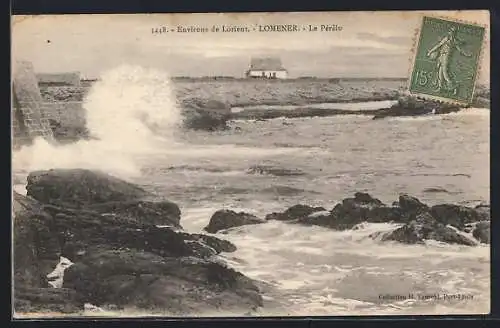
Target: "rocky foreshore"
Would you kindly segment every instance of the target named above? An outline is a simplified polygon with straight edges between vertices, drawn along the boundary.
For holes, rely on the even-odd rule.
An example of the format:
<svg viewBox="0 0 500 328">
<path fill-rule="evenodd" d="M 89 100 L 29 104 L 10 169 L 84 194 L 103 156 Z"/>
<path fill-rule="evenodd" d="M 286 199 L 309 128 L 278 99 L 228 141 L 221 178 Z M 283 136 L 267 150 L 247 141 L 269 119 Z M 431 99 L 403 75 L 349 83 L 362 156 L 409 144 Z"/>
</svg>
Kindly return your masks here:
<svg viewBox="0 0 500 328">
<path fill-rule="evenodd" d="M 322 108 L 311 104 L 293 109 L 279 109 L 275 108 L 265 109 L 246 109 L 229 115 L 229 119 L 244 119 L 263 120 L 280 118 L 326 117 L 340 115 L 363 115 L 372 116 L 373 120 L 391 117 L 412 117 L 430 115 L 450 114 L 461 111 L 464 107 L 455 104 L 419 98 L 412 96 L 400 96 L 392 94 L 387 94 L 367 99 L 363 99 L 363 101 L 376 101 L 397 100 L 397 103 L 390 107 L 379 109 L 359 109 L 361 110 L 348 109 Z M 489 99 L 477 96 L 469 107 L 490 108 Z M 356 103 L 357 99 L 338 101 L 338 103 Z"/>
<path fill-rule="evenodd" d="M 428 205 L 413 197 L 402 193 L 394 204 L 388 205 L 366 193 L 358 192 L 352 197 L 344 199 L 331 209 L 300 204 L 295 205 L 282 212 L 270 213 L 263 218 L 248 213 L 222 209 L 214 213 L 204 229 L 208 234 L 194 234 L 183 231 L 179 206 L 138 186 L 103 173 L 81 169 L 56 169 L 29 173 L 27 181 L 27 197 L 14 192 L 13 205 L 14 227 L 14 275 L 15 311 L 19 313 L 50 312 L 80 314 L 88 304 L 105 309 L 135 309 L 155 313 L 179 315 L 213 312 L 239 314 L 250 313 L 263 305 L 263 298 L 255 281 L 223 263 L 216 255 L 225 252 L 235 252 L 236 246 L 230 242 L 211 235 L 215 233 L 231 233 L 231 229 L 240 226 L 262 224 L 277 220 L 290 224 L 309 226 L 319 226 L 334 230 L 357 229 L 358 225 L 365 223 L 395 223 L 394 231 L 369 235 L 377 242 L 396 242 L 408 244 L 420 244 L 430 240 L 451 244 L 473 246 L 490 243 L 490 205 L 471 207 L 452 204 Z M 54 274 L 58 269 L 62 268 L 62 275 Z"/>
<path fill-rule="evenodd" d="M 173 315 L 185 315 L 208 312 L 246 313 L 256 309 L 262 305 L 262 298 L 253 280 L 223 264 L 214 256 L 222 252 L 233 252 L 237 247 L 229 242 L 209 235 L 188 233 L 183 230 L 180 222 L 181 212 L 176 204 L 149 193 L 137 186 L 105 174 L 86 170 L 57 170 L 33 172 L 28 176 L 27 197 L 15 193 L 13 202 L 14 230 L 14 277 L 15 313 L 51 312 L 78 314 L 84 310 L 84 304 L 91 304 L 102 308 L 116 309 L 133 308 L 151 313 L 158 312 Z M 71 264 L 65 269 L 61 288 L 55 288 L 46 276 L 54 270 L 62 258 Z"/>
<path fill-rule="evenodd" d="M 433 206 L 428 206 L 416 198 L 405 194 L 400 195 L 398 200 L 391 205 L 388 205 L 366 193 L 358 192 L 353 197 L 344 199 L 330 210 L 320 207 L 312 207 L 308 205 L 300 204 L 295 205 L 282 212 L 268 214 L 263 220 L 248 213 L 225 210 L 219 210 L 211 218 L 209 223 L 204 230 L 212 233 L 244 225 L 263 224 L 273 220 L 277 220 L 292 224 L 299 224 L 307 226 L 319 226 L 335 230 L 342 230 L 355 229 L 360 223 L 392 223 L 400 225 L 389 233 L 374 233 L 371 237 L 382 242 L 393 241 L 408 244 L 420 244 L 428 240 L 460 245 L 475 246 L 481 243 L 490 244 L 490 205 L 480 205 L 474 208 L 455 204 L 441 204 Z"/>
</svg>

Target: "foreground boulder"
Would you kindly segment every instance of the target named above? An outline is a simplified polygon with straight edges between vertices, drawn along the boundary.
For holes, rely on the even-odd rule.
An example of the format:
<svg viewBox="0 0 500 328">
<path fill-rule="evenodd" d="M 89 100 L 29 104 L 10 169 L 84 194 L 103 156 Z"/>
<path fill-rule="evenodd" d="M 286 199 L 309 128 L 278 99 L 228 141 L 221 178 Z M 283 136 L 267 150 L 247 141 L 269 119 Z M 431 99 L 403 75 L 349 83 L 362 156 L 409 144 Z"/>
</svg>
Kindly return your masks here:
<svg viewBox="0 0 500 328">
<path fill-rule="evenodd" d="M 14 308 L 16 312 L 21 313 L 48 312 L 46 313 L 78 313 L 84 309 L 84 304 L 78 296 L 76 291 L 72 289 L 62 288 L 57 289 L 53 288 L 42 288 L 19 286 L 15 286 L 14 299 Z"/>
<path fill-rule="evenodd" d="M 210 233 L 215 233 L 219 231 L 239 226 L 257 224 L 264 223 L 265 221 L 253 215 L 242 212 L 237 212 L 230 210 L 219 210 L 213 214 L 210 220 L 208 225 L 203 229 Z"/>
<path fill-rule="evenodd" d="M 222 252 L 232 252 L 237 249 L 231 242 L 203 234 L 191 234 L 182 230 L 179 223 L 180 211 L 177 205 L 148 193 L 137 186 L 107 175 L 86 170 L 52 170 L 29 174 L 29 192 L 33 198 L 15 194 L 14 247 L 16 312 L 31 312 L 42 311 L 71 312 L 82 311 L 84 303 L 107 306 L 133 307 L 175 314 L 192 314 L 198 311 L 235 311 L 240 314 L 250 311 L 261 305 L 262 299 L 252 280 L 220 263 L 214 256 Z M 55 290 L 49 286 L 60 286 L 46 280 L 48 275 L 55 279 L 55 269 L 62 257 L 72 265 L 63 269 L 62 289 Z"/>
<path fill-rule="evenodd" d="M 250 279 L 235 271 L 219 263 L 192 258 L 166 258 L 146 252 L 134 250 L 107 250 L 92 254 L 84 258 L 81 262 L 70 267 L 65 274 L 64 287 L 74 289 L 83 297 L 84 301 L 100 306 L 110 304 L 116 305 L 120 308 L 131 307 L 153 311 L 165 311 L 170 314 L 178 315 L 215 311 L 222 308 L 226 311 L 246 311 L 262 306 L 262 301 L 257 288 Z"/>
<path fill-rule="evenodd" d="M 180 227 L 180 219 L 181 213 L 177 204 L 163 199 L 157 199 L 152 194 L 137 186 L 104 173 L 81 169 L 60 169 L 56 170 L 40 171 L 31 173 L 28 177 L 27 194 L 40 202 L 70 208 L 84 208 L 93 212 L 119 217 L 123 220 L 136 221 L 158 225 L 165 225 Z"/>
<path fill-rule="evenodd" d="M 56 237 L 51 234 L 48 224 L 51 216 L 42 210 L 42 205 L 33 199 L 14 193 L 13 210 L 13 257 L 14 275 L 13 279 L 14 295 L 14 312 L 77 312 L 83 309 L 83 305 L 76 296 L 75 290 L 54 290 L 50 288 L 46 276 L 58 262 L 61 251 Z"/>
<path fill-rule="evenodd" d="M 51 204 L 78 207 L 85 205 L 108 202 L 119 201 L 125 201 L 142 198 L 151 195 L 143 189 L 135 185 L 104 173 L 82 169 L 59 169 L 55 170 L 38 171 L 30 173 L 27 179 L 27 195 L 41 202 Z"/>
<path fill-rule="evenodd" d="M 130 201 L 122 201 L 110 202 L 86 206 L 86 209 L 95 211 L 102 214 L 111 215 L 127 220 L 132 221 L 140 220 L 140 222 L 156 225 L 166 226 L 181 227 L 180 222 L 181 212 L 177 204 L 166 200 L 153 201 L 137 200 L 132 200 Z"/>
<path fill-rule="evenodd" d="M 78 260 L 80 255 L 88 254 L 88 249 L 97 247 L 106 248 L 122 248 L 139 249 L 163 256 L 179 257 L 186 256 L 193 256 L 204 258 L 224 252 L 236 251 L 236 247 L 227 241 L 223 241 L 215 237 L 198 234 L 190 234 L 183 231 L 179 228 L 174 228 L 170 226 L 160 226 L 137 219 L 131 219 L 126 216 L 122 217 L 114 214 L 104 214 L 86 209 L 85 210 L 77 209 L 63 208 L 51 205 L 45 205 L 44 210 L 50 215 L 46 218 L 45 226 L 49 227 L 48 236 L 56 237 L 60 248 L 60 254 L 74 262 Z M 49 237 L 46 242 L 54 242 Z M 41 244 L 42 248 L 47 246 Z"/>
</svg>

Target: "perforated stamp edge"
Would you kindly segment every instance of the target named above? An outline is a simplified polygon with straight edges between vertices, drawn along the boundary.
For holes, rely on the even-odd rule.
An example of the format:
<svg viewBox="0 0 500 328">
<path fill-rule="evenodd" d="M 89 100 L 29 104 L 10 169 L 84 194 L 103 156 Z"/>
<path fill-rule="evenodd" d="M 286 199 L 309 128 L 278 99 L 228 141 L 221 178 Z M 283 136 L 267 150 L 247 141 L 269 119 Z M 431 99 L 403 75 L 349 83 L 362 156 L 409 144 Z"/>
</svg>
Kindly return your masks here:
<svg viewBox="0 0 500 328">
<path fill-rule="evenodd" d="M 480 24 L 476 22 L 465 20 L 439 15 L 424 13 L 420 15 L 420 25 L 415 29 L 412 41 L 411 55 L 409 61 L 407 76 L 407 84 L 405 89 L 406 93 L 419 99 L 436 101 L 440 103 L 444 103 L 448 104 L 466 106 L 470 105 L 470 102 L 465 101 L 461 101 L 454 99 L 436 96 L 423 93 L 410 92 L 411 81 L 417 54 L 417 50 L 419 43 L 424 18 L 427 17 L 439 19 L 454 22 L 485 28 L 485 33 L 483 36 L 482 44 L 478 54 L 478 59 L 474 84 L 473 86 L 471 102 L 473 102 L 480 69 L 482 68 L 481 64 L 484 56 L 484 50 L 487 45 L 487 38 L 486 36 L 489 32 L 489 26 L 485 24 Z"/>
</svg>

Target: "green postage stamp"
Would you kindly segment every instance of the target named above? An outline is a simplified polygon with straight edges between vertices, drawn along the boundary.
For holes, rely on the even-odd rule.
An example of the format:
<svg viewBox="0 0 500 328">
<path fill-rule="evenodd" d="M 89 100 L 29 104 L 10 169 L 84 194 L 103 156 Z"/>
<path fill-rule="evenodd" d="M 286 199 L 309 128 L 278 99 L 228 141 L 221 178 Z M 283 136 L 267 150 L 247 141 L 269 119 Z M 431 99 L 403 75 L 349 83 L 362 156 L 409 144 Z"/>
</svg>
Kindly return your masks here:
<svg viewBox="0 0 500 328">
<path fill-rule="evenodd" d="M 482 26 L 434 17 L 424 16 L 420 30 L 419 37 L 409 83 L 409 90 L 412 94 L 438 100 L 447 101 L 463 104 L 470 104 L 473 97 L 482 45 L 486 29 Z"/>
</svg>

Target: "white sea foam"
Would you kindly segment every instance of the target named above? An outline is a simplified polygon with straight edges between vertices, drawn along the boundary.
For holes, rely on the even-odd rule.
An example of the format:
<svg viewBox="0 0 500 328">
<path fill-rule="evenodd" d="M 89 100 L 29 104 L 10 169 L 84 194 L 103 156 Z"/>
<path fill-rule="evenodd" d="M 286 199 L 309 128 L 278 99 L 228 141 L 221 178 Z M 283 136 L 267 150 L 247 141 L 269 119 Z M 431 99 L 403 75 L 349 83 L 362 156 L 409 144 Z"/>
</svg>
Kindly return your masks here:
<svg viewBox="0 0 500 328">
<path fill-rule="evenodd" d="M 264 293 L 269 300 L 278 300 L 283 308 L 270 306 L 261 310 L 262 315 L 315 315 L 370 314 L 374 313 L 397 314 L 414 313 L 429 314 L 442 312 L 451 313 L 482 311 L 488 308 L 489 295 L 482 295 L 480 300 L 470 301 L 461 305 L 446 303 L 440 304 L 419 300 L 408 300 L 385 303 L 378 300 L 381 294 L 431 293 L 437 291 L 444 293 L 469 293 L 477 295 L 477 291 L 488 287 L 487 273 L 483 273 L 472 280 L 467 268 L 478 262 L 489 263 L 489 246 L 472 247 L 429 242 L 423 245 L 406 245 L 395 242 L 381 242 L 374 239 L 373 234 L 392 231 L 401 225 L 386 223 L 362 223 L 352 230 L 338 231 L 315 226 L 310 227 L 276 221 L 271 221 L 264 224 L 238 227 L 217 235 L 234 243 L 238 248 L 236 252 L 221 255 L 229 264 L 256 280 L 264 282 L 271 288 Z M 183 224 L 189 231 L 198 231 L 206 224 L 215 208 L 195 208 L 184 210 Z M 249 212 L 253 212 L 243 208 L 237 208 Z"/>
<path fill-rule="evenodd" d="M 74 264 L 72 261 L 67 258 L 63 257 L 60 257 L 60 261 L 59 262 L 56 266 L 53 271 L 46 275 L 49 280 L 49 284 L 54 288 L 61 288 L 63 284 L 64 280 L 64 271 L 68 268 Z"/>
<path fill-rule="evenodd" d="M 455 120 L 463 118 L 472 117 L 486 119 L 488 119 L 490 115 L 490 110 L 485 108 L 466 108 L 459 111 L 446 114 L 430 115 L 415 116 L 401 117 L 391 117 L 387 119 L 397 121 L 413 121 L 417 120 L 417 121 L 440 120 Z"/>
<path fill-rule="evenodd" d="M 372 110 L 379 109 L 388 108 L 397 103 L 397 101 L 389 100 L 385 100 L 381 101 L 372 101 L 349 103 L 318 103 L 303 105 L 255 105 L 240 107 L 233 107 L 231 112 L 235 113 L 240 112 L 246 110 L 295 110 L 307 108 L 316 108 L 328 110 L 329 109 L 350 110 L 354 111 L 363 110 Z"/>
<path fill-rule="evenodd" d="M 13 165 L 15 170 L 23 168 L 29 171 L 37 169 L 62 168 L 79 168 L 100 169 L 120 176 L 134 175 L 140 172 L 135 158 L 140 155 L 147 156 L 158 151 L 158 143 L 165 144 L 173 141 L 173 135 L 180 122 L 180 113 L 171 90 L 169 77 L 165 72 L 157 70 L 125 65 L 106 72 L 102 75 L 100 80 L 94 84 L 83 104 L 86 114 L 87 126 L 93 136 L 100 140 L 81 141 L 68 145 L 51 145 L 43 139 L 37 139 L 32 146 L 23 148 L 13 154 Z"/>
</svg>

